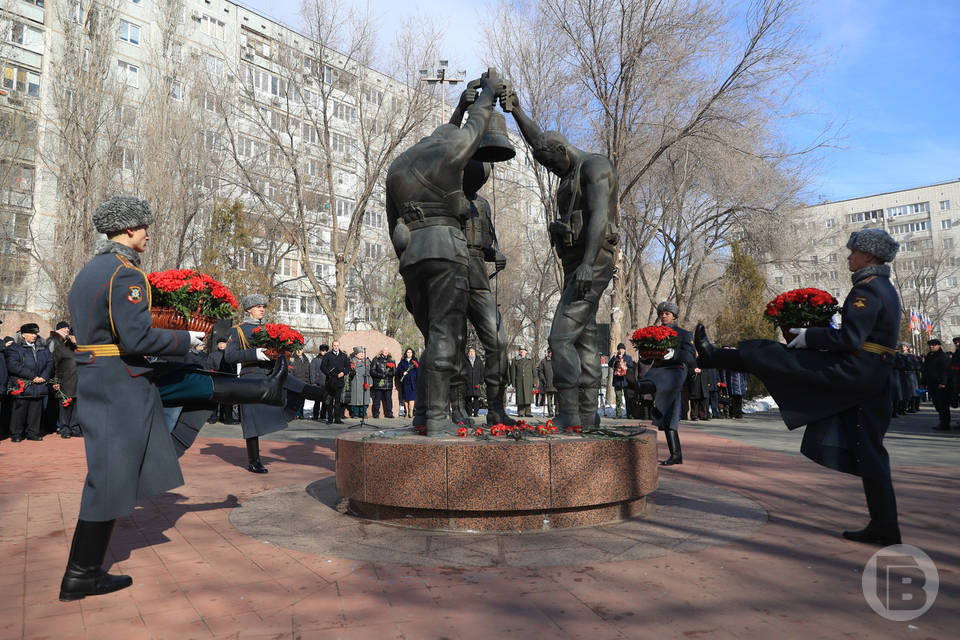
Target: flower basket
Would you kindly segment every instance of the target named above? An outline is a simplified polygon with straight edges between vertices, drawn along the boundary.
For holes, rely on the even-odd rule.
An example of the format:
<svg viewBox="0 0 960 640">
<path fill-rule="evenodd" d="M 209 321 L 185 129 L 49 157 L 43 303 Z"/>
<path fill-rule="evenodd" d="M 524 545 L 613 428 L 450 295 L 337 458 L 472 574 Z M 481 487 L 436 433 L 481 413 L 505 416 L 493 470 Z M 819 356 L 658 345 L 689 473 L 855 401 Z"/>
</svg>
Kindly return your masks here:
<svg viewBox="0 0 960 640">
<path fill-rule="evenodd" d="M 301 333 L 287 325 L 279 323 L 268 323 L 254 329 L 251 335 L 250 344 L 255 347 L 261 347 L 266 349 L 266 354 L 272 358 L 276 358 L 281 355 L 288 356 L 295 350 L 303 347 L 305 341 Z"/>
<path fill-rule="evenodd" d="M 190 269 L 174 269 L 148 274 L 148 281 L 151 285 L 152 315 L 152 326 L 160 328 L 210 332 L 217 320 L 231 317 L 238 308 L 237 301 L 230 291 L 218 281 L 210 276 Z"/>
<path fill-rule="evenodd" d="M 208 334 L 214 327 L 216 320 L 204 316 L 194 315 L 185 316 L 173 308 L 165 307 L 151 307 L 151 323 L 154 328 L 197 331 L 201 331 Z"/>
<path fill-rule="evenodd" d="M 805 288 L 789 291 L 781 294 L 767 304 L 764 314 L 765 319 L 781 329 L 783 336 L 788 343 L 796 337 L 790 330 L 802 328 L 830 326 L 831 318 L 838 312 L 839 307 L 837 299 L 827 292 L 816 288 Z"/>
<path fill-rule="evenodd" d="M 640 358 L 645 360 L 654 359 L 663 359 L 669 349 L 675 349 L 678 344 L 678 333 L 668 326 L 656 325 L 637 329 L 631 336 L 631 342 L 637 351 Z"/>
</svg>

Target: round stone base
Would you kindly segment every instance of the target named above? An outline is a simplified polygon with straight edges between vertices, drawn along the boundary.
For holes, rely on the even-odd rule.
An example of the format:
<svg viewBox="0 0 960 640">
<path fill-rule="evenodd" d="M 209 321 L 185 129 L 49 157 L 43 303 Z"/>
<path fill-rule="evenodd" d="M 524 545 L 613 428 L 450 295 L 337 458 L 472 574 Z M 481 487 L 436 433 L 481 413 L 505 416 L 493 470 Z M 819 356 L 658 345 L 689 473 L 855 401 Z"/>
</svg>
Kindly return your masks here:
<svg viewBox="0 0 960 640">
<path fill-rule="evenodd" d="M 425 529 L 456 531 L 532 531 L 600 525 L 643 516 L 646 510 L 645 496 L 657 489 L 656 432 L 647 428 L 637 437 L 620 439 L 583 437 L 574 435 L 520 440 L 482 440 L 454 438 L 428 438 L 410 435 L 382 439 L 350 433 L 337 439 L 336 490 L 348 500 L 352 514 L 387 524 Z"/>
</svg>

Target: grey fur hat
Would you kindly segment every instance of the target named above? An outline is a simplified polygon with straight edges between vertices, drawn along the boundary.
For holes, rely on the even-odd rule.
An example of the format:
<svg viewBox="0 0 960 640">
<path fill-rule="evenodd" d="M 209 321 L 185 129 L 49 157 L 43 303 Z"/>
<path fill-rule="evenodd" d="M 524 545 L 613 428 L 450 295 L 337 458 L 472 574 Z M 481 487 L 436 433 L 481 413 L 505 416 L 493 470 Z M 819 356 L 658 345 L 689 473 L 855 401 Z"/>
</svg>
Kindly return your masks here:
<svg viewBox="0 0 960 640">
<path fill-rule="evenodd" d="M 258 294 L 249 294 L 241 298 L 241 305 L 244 311 L 259 305 L 267 305 L 267 299 L 264 295 Z"/>
<path fill-rule="evenodd" d="M 93 222 L 97 232 L 107 234 L 154 223 L 154 216 L 149 205 L 145 200 L 129 195 L 118 195 L 109 198 L 98 206 L 93 215 Z"/>
<path fill-rule="evenodd" d="M 679 309 L 678 305 L 669 301 L 665 301 L 658 304 L 656 309 L 658 314 L 664 311 L 671 312 L 674 316 L 679 317 Z"/>
<path fill-rule="evenodd" d="M 358 355 L 362 353 L 364 353 L 364 348 L 361 346 L 354 346 L 352 350 L 352 355 Z"/>
<path fill-rule="evenodd" d="M 900 245 L 884 229 L 870 228 L 852 232 L 846 246 L 850 250 L 859 250 L 872 255 L 883 264 L 892 261 L 896 255 Z"/>
</svg>

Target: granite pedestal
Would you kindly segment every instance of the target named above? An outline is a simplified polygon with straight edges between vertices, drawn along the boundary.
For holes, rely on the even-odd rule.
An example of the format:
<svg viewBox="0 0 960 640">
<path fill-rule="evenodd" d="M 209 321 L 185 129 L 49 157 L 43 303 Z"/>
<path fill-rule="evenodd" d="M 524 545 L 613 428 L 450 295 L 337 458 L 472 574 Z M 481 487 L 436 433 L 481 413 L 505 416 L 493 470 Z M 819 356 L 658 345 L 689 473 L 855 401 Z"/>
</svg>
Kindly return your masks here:
<svg viewBox="0 0 960 640">
<path fill-rule="evenodd" d="M 337 438 L 336 484 L 339 494 L 349 499 L 349 509 L 354 515 L 389 524 L 419 528 L 458 531 L 528 531 L 600 525 L 640 516 L 646 511 L 646 496 L 657 488 L 656 432 L 648 429 L 633 438 L 616 439 L 574 435 L 564 435 L 515 441 L 511 439 L 429 438 L 412 434 L 380 439 L 353 433 Z"/>
</svg>

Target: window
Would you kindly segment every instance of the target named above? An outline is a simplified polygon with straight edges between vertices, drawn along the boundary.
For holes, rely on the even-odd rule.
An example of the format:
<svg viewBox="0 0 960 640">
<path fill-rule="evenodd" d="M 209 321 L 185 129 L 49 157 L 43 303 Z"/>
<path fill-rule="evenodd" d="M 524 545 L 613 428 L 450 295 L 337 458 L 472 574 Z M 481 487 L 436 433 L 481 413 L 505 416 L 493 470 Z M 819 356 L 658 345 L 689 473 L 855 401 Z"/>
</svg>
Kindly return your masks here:
<svg viewBox="0 0 960 640">
<path fill-rule="evenodd" d="M 920 203 L 917 203 L 888 208 L 887 213 L 888 217 L 894 217 L 919 213 L 929 213 L 930 209 L 929 202 L 924 202 Z"/>
<path fill-rule="evenodd" d="M 119 20 L 119 36 L 121 41 L 127 42 L 133 45 L 139 46 L 140 42 L 140 27 L 124 20 Z"/>
<path fill-rule="evenodd" d="M 121 83 L 134 88 L 138 88 L 139 84 L 139 68 L 136 66 L 121 60 L 118 60 L 118 79 Z"/>
<path fill-rule="evenodd" d="M 949 286 L 954 287 L 960 286 L 960 278 L 956 277 L 949 277 L 947 280 Z"/>
<path fill-rule="evenodd" d="M 351 137 L 332 132 L 331 137 L 331 149 L 336 153 L 347 154 L 352 150 L 355 145 L 355 140 Z"/>
<path fill-rule="evenodd" d="M 953 249 L 954 247 L 954 238 L 943 238 L 943 248 L 946 249 Z"/>
<path fill-rule="evenodd" d="M 117 107 L 116 114 L 117 119 L 125 126 L 135 126 L 137 119 L 137 111 L 135 107 L 131 105 L 121 105 Z"/>
<path fill-rule="evenodd" d="M 802 276 L 798 274 L 793 276 L 793 280 L 794 284 L 801 284 L 803 279 Z"/>
<path fill-rule="evenodd" d="M 220 40 L 225 40 L 225 23 L 207 14 L 202 14 L 201 19 L 201 31 L 206 34 L 215 37 Z"/>
<path fill-rule="evenodd" d="M 222 77 L 224 73 L 224 60 L 208 53 L 204 53 L 204 65 L 209 75 L 218 77 Z"/>
<path fill-rule="evenodd" d="M 944 230 L 950 230 L 952 227 L 952 220 L 948 219 L 943 219 L 945 220 L 941 220 L 941 229 Z"/>
<path fill-rule="evenodd" d="M 44 0 L 23 0 L 29 4 L 34 5 L 38 7 L 44 7 Z"/>
<path fill-rule="evenodd" d="M 830 279 L 834 281 L 838 280 L 838 273 L 835 269 L 829 273 L 829 275 Z"/>
<path fill-rule="evenodd" d="M 300 313 L 304 314 L 313 315 L 321 314 L 322 310 L 315 296 L 304 296 L 300 298 Z"/>
<path fill-rule="evenodd" d="M 929 230 L 929 220 L 924 220 L 922 221 L 899 224 L 890 226 L 890 234 L 896 234 L 911 233 L 913 232 Z"/>
<path fill-rule="evenodd" d="M 316 143 L 318 139 L 317 132 L 316 128 L 311 124 L 305 121 L 302 124 L 302 137 L 305 142 L 312 143 Z"/>
<path fill-rule="evenodd" d="M 243 28 L 241 32 L 240 41 L 242 49 L 241 54 L 247 59 L 252 60 L 254 53 L 268 59 L 272 57 L 272 44 L 269 38 Z"/>
<path fill-rule="evenodd" d="M 357 109 L 340 101 L 334 101 L 333 112 L 334 117 L 343 120 L 352 124 L 357 120 Z"/>
<path fill-rule="evenodd" d="M 364 257 L 368 259 L 379 259 L 383 254 L 383 246 L 379 244 L 365 241 L 363 241 L 362 248 Z"/>
<path fill-rule="evenodd" d="M 833 218 L 829 218 L 831 219 L 826 220 L 825 226 L 828 228 L 833 228 L 835 224 L 835 220 Z"/>
<path fill-rule="evenodd" d="M 9 41 L 22 46 L 25 48 L 38 52 L 42 51 L 43 43 L 43 32 L 31 26 L 17 22 L 12 22 L 10 26 Z"/>
<path fill-rule="evenodd" d="M 176 80 L 169 79 L 167 80 L 169 87 L 169 98 L 180 101 L 183 99 L 183 87 L 181 82 Z"/>
<path fill-rule="evenodd" d="M 783 276 L 779 276 L 775 277 L 775 284 L 779 285 L 783 285 L 784 284 L 784 280 Z"/>
<path fill-rule="evenodd" d="M 16 91 L 24 94 L 29 97 L 39 97 L 40 81 L 40 77 L 39 73 L 11 64 L 6 64 L 3 69 L 3 75 L 2 84 L 3 88 L 12 91 Z"/>
<path fill-rule="evenodd" d="M 207 130 L 203 132 L 203 148 L 210 152 L 218 152 L 220 148 L 219 137 L 216 131 Z"/>
<path fill-rule="evenodd" d="M 818 262 L 818 256 L 814 254 L 809 256 L 809 262 L 813 264 L 817 264 Z"/>
<path fill-rule="evenodd" d="M 332 281 L 335 275 L 334 267 L 332 264 L 316 262 L 313 264 L 315 276 L 323 281 Z"/>
<path fill-rule="evenodd" d="M 284 277 L 295 278 L 299 276 L 299 260 L 296 258 L 282 258 L 280 262 L 280 275 Z"/>
<path fill-rule="evenodd" d="M 336 203 L 336 212 L 339 222 L 342 219 L 348 221 L 353 212 L 354 207 L 354 203 L 351 201 L 337 198 Z"/>
<path fill-rule="evenodd" d="M 281 313 L 285 313 L 294 314 L 299 312 L 300 306 L 300 300 L 298 297 L 288 296 L 279 296 L 278 300 L 280 304 L 280 309 Z"/>
<path fill-rule="evenodd" d="M 114 151 L 114 166 L 126 170 L 134 170 L 137 165 L 137 159 L 134 150 L 122 147 L 117 147 Z"/>
<path fill-rule="evenodd" d="M 830 254 L 826 260 L 830 263 L 836 263 L 837 261 L 837 255 L 835 254 Z"/>
<path fill-rule="evenodd" d="M 950 209 L 950 201 L 948 200 L 944 200 L 939 202 L 939 206 L 941 211 L 949 211 Z"/>
<path fill-rule="evenodd" d="M 374 228 L 384 228 L 385 214 L 381 211 L 367 211 L 364 218 L 364 225 Z"/>
<path fill-rule="evenodd" d="M 883 210 L 881 209 L 855 213 L 850 215 L 849 219 L 851 223 L 866 222 L 883 218 Z"/>
</svg>

